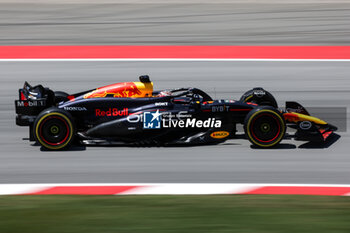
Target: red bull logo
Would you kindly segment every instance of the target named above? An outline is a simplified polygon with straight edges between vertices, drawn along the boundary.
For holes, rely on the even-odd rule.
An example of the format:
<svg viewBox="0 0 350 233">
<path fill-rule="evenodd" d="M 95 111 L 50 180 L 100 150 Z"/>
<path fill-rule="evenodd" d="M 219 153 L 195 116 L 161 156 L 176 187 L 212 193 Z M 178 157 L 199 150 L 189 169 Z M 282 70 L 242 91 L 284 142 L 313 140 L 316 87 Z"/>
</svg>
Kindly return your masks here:
<svg viewBox="0 0 350 233">
<path fill-rule="evenodd" d="M 109 108 L 108 110 L 104 110 L 98 109 L 95 110 L 95 115 L 98 116 L 127 116 L 129 115 L 128 110 L 128 108 L 124 108 L 123 110 L 119 110 L 116 108 Z"/>
<path fill-rule="evenodd" d="M 134 82 L 126 82 L 122 83 L 114 84 L 99 88 L 91 92 L 84 95 L 84 98 L 94 98 L 113 97 L 118 97 L 122 98 L 129 97 L 140 97 L 143 93 L 139 90 Z"/>
</svg>

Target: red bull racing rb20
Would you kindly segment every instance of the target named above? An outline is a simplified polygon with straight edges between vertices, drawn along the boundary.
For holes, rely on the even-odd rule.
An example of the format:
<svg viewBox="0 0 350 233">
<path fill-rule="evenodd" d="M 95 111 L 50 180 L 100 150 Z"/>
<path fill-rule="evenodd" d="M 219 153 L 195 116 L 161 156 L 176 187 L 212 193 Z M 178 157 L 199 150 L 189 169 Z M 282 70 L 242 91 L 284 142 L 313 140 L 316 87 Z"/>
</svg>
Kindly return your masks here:
<svg viewBox="0 0 350 233">
<path fill-rule="evenodd" d="M 31 86 L 26 82 L 23 88 L 19 89 L 19 100 L 15 100 L 16 112 L 16 124 L 20 126 L 29 126 L 30 140 L 38 143 L 44 148 L 50 150 L 60 150 L 68 148 L 71 144 L 80 143 L 86 145 L 103 145 L 107 144 L 149 146 L 217 144 L 236 137 L 236 125 L 243 125 L 245 136 L 255 147 L 270 148 L 278 145 L 285 136 L 287 126 L 296 130 L 293 136 L 296 140 L 323 142 L 338 128 L 309 114 L 306 109 L 296 102 L 287 102 L 284 109 L 278 107 L 275 98 L 267 91 L 261 88 L 255 88 L 244 93 L 239 100 L 214 100 L 205 92 L 196 88 L 182 88 L 157 91 L 153 91 L 153 84 L 147 75 L 140 77 L 140 82 L 127 82 L 110 85 L 74 94 L 69 94 L 59 91 L 54 91 L 41 85 Z"/>
</svg>

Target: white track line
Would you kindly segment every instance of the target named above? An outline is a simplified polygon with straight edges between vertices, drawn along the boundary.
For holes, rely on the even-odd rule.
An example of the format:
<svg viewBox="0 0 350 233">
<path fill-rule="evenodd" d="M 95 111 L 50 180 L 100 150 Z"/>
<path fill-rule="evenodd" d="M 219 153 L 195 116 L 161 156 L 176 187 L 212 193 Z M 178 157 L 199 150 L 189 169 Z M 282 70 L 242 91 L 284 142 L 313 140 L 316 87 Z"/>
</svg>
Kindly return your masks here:
<svg viewBox="0 0 350 233">
<path fill-rule="evenodd" d="M 290 183 L 292 184 L 280 183 L 32 183 L 22 184 L 18 183 L 20 184 L 0 184 L 0 187 L 5 186 L 19 186 L 17 185 L 26 186 L 58 186 L 56 187 L 65 186 L 73 186 L 71 187 L 78 186 L 152 186 L 167 185 L 172 186 L 183 185 L 187 186 L 188 185 L 200 185 L 198 186 L 207 185 L 228 185 L 251 186 L 268 186 L 281 187 L 279 186 L 287 187 L 291 186 L 302 187 L 306 186 L 309 187 L 350 187 L 350 184 L 296 184 Z"/>
<path fill-rule="evenodd" d="M 75 184 L 71 183 L 65 184 L 0 184 L 0 195 L 23 195 L 27 194 L 36 195 L 48 195 L 53 194 L 57 195 L 61 194 L 72 195 L 129 195 L 197 195 L 224 194 L 254 194 L 255 191 L 267 188 L 276 187 L 269 194 L 288 194 L 286 193 L 303 195 L 327 195 L 348 196 L 349 194 L 350 185 L 302 184 L 260 184 L 238 183 L 152 183 L 77 183 Z M 283 187 L 296 188 L 294 187 L 306 188 L 306 191 L 295 189 L 295 193 L 293 190 L 286 191 Z M 310 193 L 310 189 L 314 191 Z M 269 192 L 264 192 L 268 194 Z"/>
</svg>

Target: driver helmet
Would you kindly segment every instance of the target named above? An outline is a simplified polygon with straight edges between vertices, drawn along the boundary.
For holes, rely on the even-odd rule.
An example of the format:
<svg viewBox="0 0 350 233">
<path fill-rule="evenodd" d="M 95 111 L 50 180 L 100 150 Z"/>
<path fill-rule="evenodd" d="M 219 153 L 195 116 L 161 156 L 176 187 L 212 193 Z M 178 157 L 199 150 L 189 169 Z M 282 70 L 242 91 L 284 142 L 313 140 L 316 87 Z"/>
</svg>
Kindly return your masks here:
<svg viewBox="0 0 350 233">
<path fill-rule="evenodd" d="M 156 96 L 159 97 L 171 96 L 171 92 L 169 91 L 162 91 Z"/>
</svg>

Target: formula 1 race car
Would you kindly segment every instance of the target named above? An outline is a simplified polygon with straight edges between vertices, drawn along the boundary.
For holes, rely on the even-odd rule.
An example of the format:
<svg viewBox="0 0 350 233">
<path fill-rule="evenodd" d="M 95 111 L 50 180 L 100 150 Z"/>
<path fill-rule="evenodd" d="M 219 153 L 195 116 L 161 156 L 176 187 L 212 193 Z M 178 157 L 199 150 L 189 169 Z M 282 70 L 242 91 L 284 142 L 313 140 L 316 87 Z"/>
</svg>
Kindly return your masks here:
<svg viewBox="0 0 350 233">
<path fill-rule="evenodd" d="M 20 126 L 29 126 L 29 139 L 38 143 L 48 150 L 60 150 L 66 148 L 73 143 L 81 143 L 85 145 L 95 144 L 138 145 L 142 146 L 163 145 L 186 145 L 217 144 L 236 137 L 236 124 L 243 124 L 245 135 L 254 146 L 268 148 L 278 145 L 285 136 L 287 126 L 295 129 L 294 139 L 298 140 L 323 142 L 338 128 L 312 116 L 299 104 L 295 102 L 287 102 L 284 109 L 278 108 L 275 98 L 267 91 L 261 88 L 255 88 L 244 93 L 240 100 L 214 100 L 206 93 L 196 88 L 182 88 L 169 90 L 153 91 L 153 84 L 147 75 L 140 77 L 140 82 L 127 82 L 114 84 L 75 94 L 69 94 L 62 92 L 55 92 L 40 85 L 33 87 L 26 82 L 23 88 L 19 90 L 19 100 L 15 100 L 16 112 L 16 124 Z"/>
</svg>

